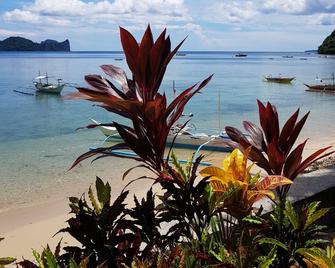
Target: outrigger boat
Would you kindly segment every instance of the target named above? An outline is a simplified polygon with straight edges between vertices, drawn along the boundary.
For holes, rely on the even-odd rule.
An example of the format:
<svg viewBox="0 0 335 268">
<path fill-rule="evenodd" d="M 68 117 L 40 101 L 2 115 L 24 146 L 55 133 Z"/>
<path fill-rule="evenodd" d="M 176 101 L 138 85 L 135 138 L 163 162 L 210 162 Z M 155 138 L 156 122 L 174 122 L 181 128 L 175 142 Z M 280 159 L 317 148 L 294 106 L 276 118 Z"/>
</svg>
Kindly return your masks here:
<svg viewBox="0 0 335 268">
<path fill-rule="evenodd" d="M 34 78 L 33 82 L 36 89 L 36 93 L 41 93 L 56 94 L 60 94 L 66 84 L 62 83 L 62 79 L 57 79 L 57 84 L 53 84 L 49 83 L 49 77 L 47 73 L 45 76 L 40 75 L 35 78 Z"/>
<path fill-rule="evenodd" d="M 312 85 L 304 84 L 304 85 L 309 88 L 305 90 L 307 91 L 316 92 L 335 92 L 335 85 L 328 84 L 320 85 Z"/>
<path fill-rule="evenodd" d="M 247 54 L 241 53 L 239 53 L 234 56 L 236 57 L 247 57 Z"/>
<path fill-rule="evenodd" d="M 273 77 L 270 75 L 268 76 L 266 76 L 265 79 L 267 82 L 284 83 L 290 83 L 296 78 L 294 77 L 283 77 L 279 76 L 277 77 Z"/>
<path fill-rule="evenodd" d="M 304 84 L 304 85 L 309 88 L 305 90 L 307 91 L 314 92 L 335 92 L 335 77 L 334 73 L 333 73 L 331 78 L 327 78 L 319 79 L 317 78 L 318 82 L 319 80 L 321 84 L 310 85 L 308 84 Z M 334 82 L 331 84 L 327 84 L 322 82 L 325 80 L 331 80 Z"/>
<path fill-rule="evenodd" d="M 109 126 L 107 126 L 101 125 L 101 123 L 93 119 L 89 119 L 93 122 L 93 124 L 97 125 L 97 128 L 107 137 L 111 137 L 115 135 L 118 135 L 118 132 L 115 127 Z"/>
<path fill-rule="evenodd" d="M 198 149 L 200 145 L 202 150 L 214 151 L 229 152 L 232 150 L 225 142 L 231 141 L 229 137 L 223 133 L 219 135 L 209 135 L 205 133 L 192 133 L 191 131 L 193 127 L 190 125 L 182 129 L 180 125 L 178 125 L 173 127 L 171 132 L 168 137 L 166 145 L 169 146 L 171 145 L 176 135 L 177 136 L 174 142 L 174 148 L 194 149 Z M 94 119 L 90 119 L 97 127 L 106 137 L 104 141 L 118 141 L 122 140 L 115 127 L 105 126 Z"/>
</svg>

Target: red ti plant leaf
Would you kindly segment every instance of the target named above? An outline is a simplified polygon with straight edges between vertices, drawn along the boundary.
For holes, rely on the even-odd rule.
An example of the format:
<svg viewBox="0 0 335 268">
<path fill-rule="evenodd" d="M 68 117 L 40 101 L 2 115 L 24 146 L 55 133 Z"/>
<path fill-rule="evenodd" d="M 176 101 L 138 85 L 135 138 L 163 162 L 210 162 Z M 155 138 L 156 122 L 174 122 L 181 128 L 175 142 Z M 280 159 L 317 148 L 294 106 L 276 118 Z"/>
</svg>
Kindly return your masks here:
<svg viewBox="0 0 335 268">
<path fill-rule="evenodd" d="M 128 66 L 132 74 L 132 79 L 128 79 L 125 72 L 121 69 L 112 65 L 102 65 L 101 67 L 105 74 L 117 83 L 116 85 L 106 78 L 96 75 L 89 75 L 84 78 L 89 85 L 89 88 L 77 88 L 79 92 L 69 95 L 68 98 L 83 99 L 99 103 L 98 105 L 110 112 L 115 113 L 130 120 L 132 127 L 113 123 L 128 148 L 134 151 L 138 156 L 137 160 L 144 162 L 151 170 L 155 170 L 158 176 L 162 175 L 162 171 L 167 168 L 168 162 L 164 160 L 165 145 L 171 128 L 181 116 L 187 102 L 209 82 L 212 76 L 210 76 L 199 84 L 193 85 L 182 92 L 168 105 L 166 95 L 158 92 L 168 64 L 184 41 L 171 51 L 171 42 L 164 29 L 155 42 L 149 25 L 139 43 L 126 29 L 120 28 L 120 38 Z M 73 166 L 87 158 L 99 154 L 106 156 L 115 156 L 112 151 L 119 147 L 115 145 L 107 150 L 99 149 L 84 154 L 75 161 Z"/>
<path fill-rule="evenodd" d="M 268 102 L 266 106 L 257 99 L 258 104 L 261 129 L 251 122 L 243 122 L 245 130 L 251 135 L 248 138 L 240 131 L 232 127 L 226 127 L 226 131 L 228 135 L 234 143 L 230 144 L 245 151 L 251 145 L 251 151 L 248 157 L 252 161 L 265 170 L 270 175 L 276 175 L 285 177 L 293 181 L 300 174 L 311 164 L 320 159 L 333 153 L 334 152 L 324 153 L 332 147 L 323 148 L 312 154 L 303 161 L 302 156 L 306 141 L 302 143 L 292 150 L 295 143 L 307 119 L 309 112 L 298 121 L 299 109 L 291 116 L 280 131 L 278 114 L 275 106 Z M 284 185 L 279 188 L 278 192 L 280 199 L 284 200 L 291 185 Z"/>
<path fill-rule="evenodd" d="M 252 138 L 250 141 L 257 149 L 262 150 L 266 146 L 265 144 L 262 130 L 256 125 L 251 122 L 247 121 L 245 121 L 244 120 L 243 125 L 245 129 L 250 135 Z"/>
</svg>

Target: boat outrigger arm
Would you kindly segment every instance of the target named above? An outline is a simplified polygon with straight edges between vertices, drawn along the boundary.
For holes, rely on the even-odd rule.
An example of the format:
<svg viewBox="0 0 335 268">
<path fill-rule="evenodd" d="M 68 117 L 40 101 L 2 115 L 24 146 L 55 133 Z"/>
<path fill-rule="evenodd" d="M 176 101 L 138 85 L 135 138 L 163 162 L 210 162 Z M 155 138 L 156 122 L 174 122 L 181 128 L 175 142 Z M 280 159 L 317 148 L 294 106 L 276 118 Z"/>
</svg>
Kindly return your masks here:
<svg viewBox="0 0 335 268">
<path fill-rule="evenodd" d="M 138 156 L 137 154 L 131 151 L 115 150 L 112 153 L 119 156 L 127 156 L 133 158 L 137 158 Z M 213 165 L 209 162 L 208 162 L 203 161 L 198 164 L 200 165 L 205 166 L 209 166 Z M 180 159 L 177 161 L 180 163 L 186 163 L 190 160 Z M 195 163 L 195 160 L 192 160 L 192 163 Z M 168 158 L 164 158 L 165 161 Z M 172 161 L 172 159 L 169 159 L 169 161 Z M 199 147 L 201 147 L 200 145 Z"/>
<path fill-rule="evenodd" d="M 112 154 L 116 155 L 117 156 L 127 156 L 131 158 L 137 158 L 138 156 L 137 154 L 131 151 L 117 150 L 113 150 Z M 215 137 L 214 137 L 200 145 L 197 149 L 193 157 L 192 162 L 194 164 L 199 153 L 203 146 L 204 146 L 215 139 Z M 202 161 L 198 164 L 202 166 L 211 166 L 212 164 L 210 162 Z M 182 159 L 178 159 L 178 162 L 181 163 L 188 163 L 189 160 Z M 90 146 L 90 150 L 93 150 L 97 148 L 91 147 Z M 164 158 L 165 161 L 168 158 Z M 169 161 L 172 161 L 172 159 L 169 159 Z M 105 140 L 109 138 L 108 136 Z"/>
</svg>

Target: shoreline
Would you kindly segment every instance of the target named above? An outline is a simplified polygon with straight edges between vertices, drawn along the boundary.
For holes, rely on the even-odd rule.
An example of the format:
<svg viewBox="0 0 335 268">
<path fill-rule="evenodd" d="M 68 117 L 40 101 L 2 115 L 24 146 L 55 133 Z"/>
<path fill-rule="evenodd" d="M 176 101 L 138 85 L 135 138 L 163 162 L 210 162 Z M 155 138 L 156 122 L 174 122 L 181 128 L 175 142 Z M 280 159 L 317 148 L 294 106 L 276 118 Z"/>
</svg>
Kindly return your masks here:
<svg viewBox="0 0 335 268">
<path fill-rule="evenodd" d="M 142 169 L 136 169 L 130 173 L 126 180 L 122 180 L 122 174 L 130 167 L 135 166 L 138 162 L 117 158 L 100 160 L 91 165 L 88 160 L 70 172 L 71 181 L 60 181 L 67 188 L 55 195 L 51 195 L 46 199 L 14 206 L 0 212 L 0 237 L 6 238 L 0 244 L 0 248 L 1 256 L 12 256 L 20 260 L 24 257 L 32 260 L 32 248 L 41 251 L 48 243 L 53 250 L 63 236 L 62 244 L 75 242 L 68 236 L 59 234 L 54 237 L 53 236 L 57 231 L 66 226 L 66 221 L 71 215 L 69 214 L 68 197 L 73 196 L 80 197 L 83 193 L 87 193 L 89 186 L 94 184 L 95 176 L 99 176 L 105 181 L 109 181 L 112 187 L 112 194 L 116 194 L 120 192 L 124 186 L 134 178 L 138 177 L 149 172 Z M 292 189 L 299 197 L 314 193 L 318 190 L 322 190 L 329 183 L 335 185 L 331 171 L 335 170 L 335 156 L 323 160 L 309 171 L 302 175 L 303 178 L 307 177 L 307 180 L 302 179 L 300 183 L 295 183 Z M 127 200 L 129 205 L 132 201 L 133 197 L 135 193 L 139 198 L 143 196 L 152 184 L 152 180 L 144 180 L 133 183 L 129 187 L 130 193 Z M 304 157 L 317 149 L 330 145 L 335 145 L 335 140 L 333 137 L 321 138 L 318 143 L 314 138 L 311 143 L 307 143 Z M 218 154 L 204 151 L 206 156 L 205 160 L 213 163 L 219 167 L 225 154 L 220 153 Z M 190 155 L 193 151 L 183 150 L 176 150 L 177 154 L 180 159 Z M 312 183 L 308 182 L 313 175 L 318 178 L 320 176 L 325 176 L 329 179 L 319 178 Z"/>
</svg>

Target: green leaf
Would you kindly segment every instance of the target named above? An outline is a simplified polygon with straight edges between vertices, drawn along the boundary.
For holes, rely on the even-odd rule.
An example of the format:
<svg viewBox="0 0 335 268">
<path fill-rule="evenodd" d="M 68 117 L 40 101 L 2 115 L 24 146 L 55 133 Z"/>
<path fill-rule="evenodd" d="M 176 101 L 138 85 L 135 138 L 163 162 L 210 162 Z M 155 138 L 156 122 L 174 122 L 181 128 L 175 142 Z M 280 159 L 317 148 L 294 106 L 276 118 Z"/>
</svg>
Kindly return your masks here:
<svg viewBox="0 0 335 268">
<path fill-rule="evenodd" d="M 44 265 L 43 261 L 40 254 L 35 250 L 32 251 L 34 252 L 32 252 L 35 259 L 38 264 L 39 268 L 45 268 Z"/>
<path fill-rule="evenodd" d="M 224 261 L 223 260 L 223 257 L 219 254 L 221 253 L 216 253 L 215 251 L 211 250 L 210 249 L 208 253 L 212 255 L 214 257 L 220 262 Z"/>
<path fill-rule="evenodd" d="M 313 263 L 316 267 L 327 268 L 332 268 L 335 266 L 334 265 L 331 259 L 330 259 L 322 252 L 320 248 L 314 248 L 316 247 L 312 248 L 300 248 L 296 250 L 296 253 L 299 254 L 309 261 Z"/>
<path fill-rule="evenodd" d="M 91 187 L 89 187 L 89 191 L 88 192 L 89 198 L 93 207 L 96 212 L 96 213 L 100 213 L 101 212 L 101 208 L 99 204 L 96 200 L 95 198 Z"/>
<path fill-rule="evenodd" d="M 187 160 L 187 162 L 185 166 L 186 173 L 186 177 L 189 178 L 191 174 L 192 164 L 193 166 L 193 156 L 190 156 Z"/>
<path fill-rule="evenodd" d="M 48 268 L 56 268 L 60 267 L 57 263 L 57 261 L 55 257 L 51 251 L 49 247 L 48 246 L 45 250 L 45 258 L 47 262 L 48 266 Z"/>
<path fill-rule="evenodd" d="M 70 259 L 69 268 L 78 268 L 77 264 L 76 263 L 73 259 L 72 256 Z"/>
<path fill-rule="evenodd" d="M 320 201 L 313 201 L 315 202 L 310 202 L 312 203 L 308 204 L 308 214 L 313 214 L 317 209 L 320 203 Z"/>
<path fill-rule="evenodd" d="M 299 228 L 299 220 L 295 210 L 291 202 L 287 201 L 286 204 L 284 213 L 285 215 L 288 219 L 292 225 L 295 231 L 296 230 Z"/>
<path fill-rule="evenodd" d="M 287 251 L 288 251 L 288 247 L 286 245 L 279 241 L 273 238 L 262 238 L 258 240 L 258 243 L 261 244 L 267 244 L 276 245 Z"/>
<path fill-rule="evenodd" d="M 329 212 L 330 208 L 324 208 L 320 209 L 312 214 L 308 214 L 308 216 L 304 226 L 304 230 L 305 230 L 312 224 Z"/>
<path fill-rule="evenodd" d="M 325 244 L 329 242 L 328 240 L 322 239 L 313 239 L 306 241 L 305 246 L 306 247 L 310 247 L 322 244 Z"/>
<path fill-rule="evenodd" d="M 332 244 L 328 245 L 326 249 L 326 254 L 328 258 L 332 259 L 335 264 L 334 256 L 335 258 L 335 237 L 332 242 Z"/>
<path fill-rule="evenodd" d="M 108 182 L 105 185 L 104 182 L 98 177 L 96 177 L 96 186 L 97 196 L 102 208 L 105 204 L 106 204 L 110 202 L 111 194 L 111 188 Z"/>
<path fill-rule="evenodd" d="M 264 221 L 261 217 L 252 215 L 249 215 L 247 216 L 241 220 L 252 224 L 262 224 Z"/>
<path fill-rule="evenodd" d="M 183 182 L 187 182 L 188 178 L 182 166 L 178 160 L 176 156 L 172 150 L 171 155 L 171 159 L 172 163 L 177 170 L 179 174 L 182 178 L 185 181 Z"/>
<path fill-rule="evenodd" d="M 7 265 L 15 261 L 16 261 L 16 259 L 11 257 L 1 257 L 0 260 L 0 267 L 6 265 Z"/>
<path fill-rule="evenodd" d="M 258 268 L 269 268 L 274 261 L 276 260 L 277 256 L 276 250 L 276 246 L 274 246 L 271 250 L 269 254 L 268 255 L 261 258 L 261 262 L 259 263 Z"/>
</svg>

